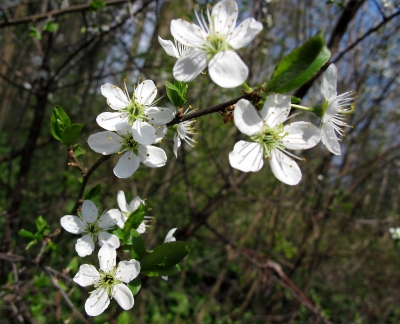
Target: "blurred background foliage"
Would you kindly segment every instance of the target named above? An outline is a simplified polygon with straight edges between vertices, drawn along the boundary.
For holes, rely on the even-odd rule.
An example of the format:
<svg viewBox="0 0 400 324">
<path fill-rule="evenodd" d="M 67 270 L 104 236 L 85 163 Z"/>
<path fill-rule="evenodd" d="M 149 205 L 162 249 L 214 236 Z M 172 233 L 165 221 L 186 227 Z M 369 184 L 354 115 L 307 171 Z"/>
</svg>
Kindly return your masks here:
<svg viewBox="0 0 400 324">
<path fill-rule="evenodd" d="M 236 141 L 245 137 L 230 123 L 225 124 L 220 114 L 198 117 L 196 124 L 198 145 L 194 148 L 184 144 L 174 159 L 172 133 L 161 144 L 169 159 L 165 168 L 151 169 L 142 166 L 130 179 L 117 179 L 112 171 L 118 157 L 114 156 L 102 164 L 90 178 L 86 192 L 101 183 L 101 194 L 91 197 L 102 210 L 117 208 L 117 190 L 125 190 L 128 201 L 136 196 L 147 199 L 154 220 L 144 237 L 149 249 L 161 243 L 170 228 L 178 227 L 177 238 L 190 244 L 191 252 L 182 265 L 182 272 L 165 282 L 159 278 L 142 278 L 142 287 L 130 312 L 123 312 L 115 302 L 98 318 L 87 317 L 83 308 L 88 292 L 71 281 L 82 263 L 97 263 L 97 252 L 83 259 L 77 257 L 74 247 L 77 237 L 60 231 L 60 217 L 73 213 L 82 178 L 79 170 L 70 166 L 67 150 L 51 137 L 49 125 L 52 106 L 61 105 L 74 122 L 85 124 L 79 141 L 88 151 L 79 159 L 88 169 L 100 158 L 86 144 L 89 135 L 101 131 L 94 118 L 100 113 L 109 109 L 99 87 L 107 82 L 122 86 L 124 77 L 131 92 L 139 77 L 154 80 L 159 86 L 159 96 L 165 94 L 165 81 L 172 81 L 173 58 L 167 56 L 156 40 L 158 35 L 170 40 L 169 26 L 172 18 L 193 19 L 193 2 L 189 0 L 90 0 L 0 0 L 0 292 L 1 323 L 345 323 L 400 323 L 400 246 L 391 236 L 387 228 L 400 226 L 400 133 L 398 108 L 400 87 L 400 9 L 398 1 L 382 0 L 317 1 L 311 0 L 267 0 L 239 1 L 240 21 L 250 16 L 262 22 L 265 28 L 250 45 L 239 53 L 250 69 L 248 84 L 254 86 L 267 81 L 281 57 L 321 30 L 332 53 L 331 61 L 338 66 L 338 94 L 355 89 L 358 93 L 355 114 L 348 119 L 352 125 L 342 143 L 342 156 L 333 156 L 321 145 L 303 153 L 308 161 L 299 163 L 304 177 L 298 186 L 290 187 L 278 182 L 267 165 L 258 173 L 246 174 L 230 168 L 228 155 Z M 240 96 L 241 89 L 220 89 L 205 75 L 200 75 L 189 87 L 187 104 L 200 109 Z M 301 97 L 303 105 L 310 106 L 321 102 L 318 78 L 293 93 Z M 46 232 L 26 251 L 29 239 L 17 235 L 21 229 L 37 233 L 36 220 L 41 214 L 48 225 Z M 304 114 L 298 117 L 318 123 L 318 118 Z M 169 106 L 165 96 L 158 105 Z"/>
</svg>

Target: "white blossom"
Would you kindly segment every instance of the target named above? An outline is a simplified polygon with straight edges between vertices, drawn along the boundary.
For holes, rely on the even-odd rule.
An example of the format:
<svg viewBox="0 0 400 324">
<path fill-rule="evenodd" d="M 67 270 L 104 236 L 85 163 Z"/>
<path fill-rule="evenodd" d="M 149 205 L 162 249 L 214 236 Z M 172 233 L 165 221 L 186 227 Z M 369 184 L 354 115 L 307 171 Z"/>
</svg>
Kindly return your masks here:
<svg viewBox="0 0 400 324">
<path fill-rule="evenodd" d="M 193 147 L 195 147 L 196 141 L 192 139 L 189 135 L 194 135 L 199 134 L 193 130 L 195 130 L 193 124 L 197 121 L 193 119 L 192 120 L 188 120 L 180 123 L 171 127 L 174 132 L 174 144 L 173 151 L 177 159 L 177 153 L 178 149 L 181 145 L 181 140 L 183 140 L 189 145 Z M 190 107 L 182 114 L 184 115 L 186 114 L 191 107 Z"/>
<path fill-rule="evenodd" d="M 168 108 L 158 107 L 154 107 L 154 102 L 157 92 L 156 86 L 152 80 L 145 80 L 137 86 L 131 99 L 125 85 L 125 92 L 119 88 L 109 83 L 101 86 L 101 93 L 107 98 L 107 102 L 110 107 L 119 112 L 105 112 L 100 114 L 96 119 L 97 123 L 103 128 L 109 131 L 117 131 L 117 125 L 128 123 L 131 127 L 134 135 L 137 142 L 144 145 L 152 144 L 161 140 L 165 135 L 167 131 L 166 124 L 174 118 L 174 114 L 172 110 Z"/>
<path fill-rule="evenodd" d="M 324 73 L 322 82 L 320 88 L 321 95 L 326 99 L 322 107 L 322 119 L 320 128 L 321 132 L 321 140 L 329 151 L 336 155 L 341 155 L 341 149 L 339 143 L 341 141 L 340 137 L 344 136 L 345 132 L 344 127 L 352 127 L 347 124 L 345 115 L 353 112 L 354 108 L 355 92 L 353 91 L 347 92 L 337 96 L 337 69 L 335 65 L 331 64 Z"/>
<path fill-rule="evenodd" d="M 139 142 L 139 138 L 146 142 L 147 137 L 152 137 L 152 127 L 149 125 L 142 128 L 143 131 L 140 137 L 135 133 L 127 122 L 124 123 L 121 123 L 116 126 L 116 132 L 106 131 L 97 133 L 88 137 L 88 145 L 96 152 L 105 155 L 109 155 L 115 153 L 122 154 L 122 155 L 113 170 L 115 175 L 120 178 L 128 178 L 138 169 L 140 162 L 151 168 L 163 167 L 168 159 L 163 149 L 150 145 L 144 145 Z"/>
<path fill-rule="evenodd" d="M 389 228 L 389 231 L 392 236 L 393 239 L 396 240 L 400 240 L 400 227 L 396 227 L 398 228 Z"/>
<path fill-rule="evenodd" d="M 173 236 L 175 232 L 177 229 L 178 228 L 174 228 L 170 230 L 167 234 L 165 238 L 164 243 L 172 242 L 176 241 L 176 238 Z M 168 276 L 162 276 L 160 277 L 166 281 L 168 280 Z"/>
<path fill-rule="evenodd" d="M 158 40 L 160 44 L 168 55 L 174 57 L 178 59 L 187 56 L 193 50 L 179 42 L 175 39 L 174 40 L 175 43 L 173 43 L 169 40 L 165 40 L 158 36 Z"/>
<path fill-rule="evenodd" d="M 295 185 L 299 183 L 302 176 L 301 171 L 294 158 L 301 159 L 296 156 L 288 152 L 287 149 L 300 150 L 308 149 L 316 145 L 320 140 L 320 133 L 317 127 L 308 122 L 294 122 L 284 126 L 283 124 L 288 118 L 290 110 L 291 97 L 278 94 L 276 95 L 270 95 L 266 101 L 261 111 L 257 111 L 248 100 L 242 99 L 236 104 L 234 111 L 234 120 L 236 125 L 241 132 L 251 137 L 253 142 L 240 141 L 236 143 L 233 150 L 229 155 L 229 159 L 231 166 L 245 172 L 258 172 L 262 167 L 264 162 L 263 157 L 268 158 L 273 173 L 277 179 L 289 185 Z"/>
<path fill-rule="evenodd" d="M 82 257 L 89 255 L 95 250 L 95 241 L 98 241 L 99 245 L 102 246 L 106 243 L 111 244 L 114 248 L 118 248 L 120 246 L 120 242 L 117 236 L 107 232 L 120 221 L 121 215 L 120 211 L 117 209 L 112 209 L 104 213 L 99 218 L 98 213 L 98 209 L 94 203 L 89 200 L 85 200 L 82 205 L 81 215 L 77 216 L 71 215 L 66 215 L 61 218 L 60 222 L 62 227 L 67 231 L 74 234 L 82 234 L 82 237 L 78 239 L 75 248 L 79 256 Z"/>
<path fill-rule="evenodd" d="M 188 82 L 193 80 L 207 67 L 211 79 L 219 86 L 225 88 L 232 88 L 240 85 L 248 78 L 248 67 L 234 51 L 248 45 L 262 29 L 262 24 L 253 18 L 249 18 L 243 21 L 239 26 L 235 27 L 238 14 L 238 7 L 236 2 L 231 0 L 224 0 L 216 4 L 211 11 L 207 7 L 208 25 L 203 16 L 195 11 L 199 26 L 181 19 L 171 21 L 171 34 L 178 42 L 192 49 L 192 51 L 187 55 L 178 59 L 173 69 L 174 78 L 179 81 Z"/>
<path fill-rule="evenodd" d="M 134 298 L 132 292 L 124 283 L 128 283 L 137 277 L 140 272 L 140 263 L 132 258 L 130 261 L 121 261 L 116 268 L 116 251 L 114 247 L 108 243 L 103 245 L 98 254 L 100 269 L 98 270 L 93 265 L 85 264 L 81 265 L 79 270 L 73 279 L 77 283 L 82 287 L 86 287 L 90 285 L 94 285 L 95 290 L 90 292 L 90 295 L 85 304 L 85 310 L 88 315 L 93 316 L 97 316 L 104 312 L 110 303 L 110 299 L 114 298 L 117 302 L 124 310 L 128 310 L 132 308 L 134 304 Z"/>
<path fill-rule="evenodd" d="M 140 205 L 141 204 L 145 205 L 145 201 L 138 196 L 137 196 L 128 204 L 126 200 L 124 192 L 121 190 L 118 191 L 117 200 L 119 208 L 121 211 L 121 218 L 117 225 L 118 225 L 122 230 L 127 220 L 130 216 L 132 214 L 137 210 Z M 150 222 L 153 217 L 149 216 L 144 216 L 145 219 L 143 220 L 137 229 L 138 234 L 142 234 L 146 232 L 146 227 L 149 227 L 149 225 L 145 225 Z"/>
</svg>

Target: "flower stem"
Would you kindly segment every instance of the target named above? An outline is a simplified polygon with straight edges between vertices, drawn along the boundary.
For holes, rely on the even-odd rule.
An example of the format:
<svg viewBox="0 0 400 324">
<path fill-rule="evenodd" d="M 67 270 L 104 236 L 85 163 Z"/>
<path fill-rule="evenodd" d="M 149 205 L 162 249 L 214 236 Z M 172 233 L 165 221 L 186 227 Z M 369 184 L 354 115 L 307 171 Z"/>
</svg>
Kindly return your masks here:
<svg viewBox="0 0 400 324">
<path fill-rule="evenodd" d="M 304 110 L 307 111 L 313 112 L 313 108 L 309 107 L 307 107 L 295 104 L 291 104 L 291 107 L 298 109 Z"/>
</svg>

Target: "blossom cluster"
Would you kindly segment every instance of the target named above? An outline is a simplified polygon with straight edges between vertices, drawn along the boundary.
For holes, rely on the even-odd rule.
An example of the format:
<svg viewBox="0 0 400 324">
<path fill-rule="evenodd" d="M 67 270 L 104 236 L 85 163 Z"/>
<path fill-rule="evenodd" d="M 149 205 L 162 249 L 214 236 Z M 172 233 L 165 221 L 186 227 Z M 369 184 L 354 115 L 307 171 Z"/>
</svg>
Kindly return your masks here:
<svg viewBox="0 0 400 324">
<path fill-rule="evenodd" d="M 61 218 L 61 226 L 67 231 L 73 234 L 82 234 L 75 245 L 76 251 L 81 258 L 91 254 L 95 249 L 96 241 L 100 247 L 98 254 L 100 268 L 98 271 L 93 265 L 85 264 L 81 265 L 79 270 L 73 279 L 77 283 L 83 287 L 94 285 L 95 290 L 91 292 L 85 304 L 85 310 L 89 316 L 95 316 L 99 315 L 108 307 L 111 298 L 114 298 L 123 309 L 127 310 L 133 307 L 134 303 L 134 298 L 132 292 L 126 285 L 137 277 L 140 272 L 140 263 L 134 259 L 127 261 L 121 261 L 116 267 L 116 251 L 120 246 L 120 241 L 117 236 L 108 232 L 118 227 L 123 229 L 128 218 L 138 209 L 140 205 L 146 203 L 139 196 L 135 197 L 128 205 L 124 192 L 120 190 L 118 193 L 117 198 L 119 209 L 112 209 L 99 216 L 98 209 L 94 203 L 89 200 L 85 200 L 82 205 L 82 209 L 80 215 L 66 215 Z M 138 234 L 144 234 L 152 217 L 144 215 L 144 219 L 137 229 Z M 177 240 L 173 237 L 176 227 L 168 232 L 164 242 L 171 242 Z M 161 277 L 166 280 L 169 277 Z"/>
<path fill-rule="evenodd" d="M 198 25 L 179 19 L 172 20 L 170 30 L 175 42 L 157 38 L 167 54 L 177 59 L 172 72 L 175 79 L 180 82 L 181 89 L 174 84 L 169 87 L 180 99 L 180 104 L 174 104 L 176 110 L 158 105 L 156 84 L 150 79 L 139 82 L 130 96 L 125 83 L 123 89 L 109 83 L 101 85 L 101 93 L 113 111 L 100 113 L 95 120 L 104 131 L 89 135 L 88 144 L 95 152 L 105 155 L 118 154 L 120 157 L 112 172 L 119 178 L 127 178 L 133 175 L 141 163 L 151 168 L 163 167 L 167 162 L 167 155 L 159 145 L 170 128 L 174 133 L 173 151 L 176 157 L 182 140 L 192 146 L 197 142 L 190 137 L 195 134 L 193 125 L 195 121 L 187 113 L 191 106 L 185 110 L 184 106 L 187 83 L 192 81 L 206 69 L 212 81 L 222 88 L 233 88 L 241 85 L 248 79 L 249 69 L 235 51 L 248 45 L 263 29 L 262 24 L 253 18 L 247 18 L 237 26 L 238 6 L 234 0 L 222 0 L 211 9 L 207 7 L 206 18 L 195 9 Z M 263 167 L 265 158 L 269 163 L 273 175 L 280 181 L 288 185 L 296 185 L 301 181 L 302 173 L 295 160 L 306 160 L 298 156 L 302 151 L 314 147 L 321 141 L 329 151 L 336 155 L 342 154 L 339 143 L 345 134 L 346 116 L 354 111 L 355 92 L 351 91 L 337 96 L 337 67 L 332 63 L 323 75 L 320 92 L 324 99 L 323 103 L 314 107 L 306 107 L 293 103 L 291 95 L 273 92 L 262 95 L 263 86 L 251 90 L 253 95 L 239 100 L 232 106 L 234 123 L 238 130 L 249 138 L 237 142 L 227 158 L 232 167 L 244 172 L 257 172 Z M 91 200 L 84 200 L 79 215 L 66 215 L 61 218 L 61 226 L 68 232 L 81 235 L 74 248 L 81 258 L 94 253 L 97 242 L 100 247 L 98 254 L 100 267 L 98 271 L 93 265 L 83 264 L 73 280 L 83 287 L 94 285 L 95 290 L 90 293 L 84 308 L 89 316 L 97 316 L 107 308 L 112 297 L 125 310 L 134 306 L 134 296 L 127 285 L 141 273 L 141 264 L 136 260 L 122 261 L 116 266 L 117 250 L 121 244 L 120 239 L 114 232 L 119 229 L 123 230 L 131 217 L 145 201 L 137 196 L 128 204 L 123 191 L 119 191 L 117 197 L 118 209 L 111 209 L 99 215 L 98 207 Z M 293 113 L 293 108 L 313 112 L 322 119 L 319 128 L 308 121 L 291 121 L 299 114 Z M 144 234 L 151 220 L 152 216 L 144 216 L 143 220 L 135 229 L 140 234 Z M 175 242 L 175 227 L 166 234 L 165 242 Z M 391 229 L 392 237 L 399 236 L 397 230 Z M 163 280 L 168 280 L 168 276 L 162 276 Z"/>
</svg>

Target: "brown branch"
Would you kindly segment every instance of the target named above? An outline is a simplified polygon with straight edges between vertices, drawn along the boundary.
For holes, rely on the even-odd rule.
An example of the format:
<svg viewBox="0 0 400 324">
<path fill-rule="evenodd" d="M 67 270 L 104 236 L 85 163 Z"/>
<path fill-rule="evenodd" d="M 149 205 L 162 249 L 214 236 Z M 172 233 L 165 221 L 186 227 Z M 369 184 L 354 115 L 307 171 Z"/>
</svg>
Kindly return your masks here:
<svg viewBox="0 0 400 324">
<path fill-rule="evenodd" d="M 186 115 L 182 115 L 181 117 L 177 116 L 170 122 L 166 126 L 171 126 L 189 120 L 199 117 L 217 112 L 221 112 L 226 110 L 225 109 L 235 104 L 240 100 L 242 99 L 246 99 L 250 100 L 252 99 L 252 95 L 243 95 L 241 96 L 236 98 L 222 103 L 220 104 L 199 110 L 194 111 L 191 113 Z"/>
<path fill-rule="evenodd" d="M 20 24 L 31 23 L 60 16 L 71 13 L 90 10 L 90 3 L 79 5 L 69 7 L 64 9 L 54 10 L 45 13 L 37 14 L 25 17 L 14 19 L 6 19 L 4 22 L 0 23 L 0 28 L 11 26 L 19 25 Z M 105 0 L 105 6 L 119 5 L 120 4 L 127 3 L 127 0 Z"/>
</svg>

